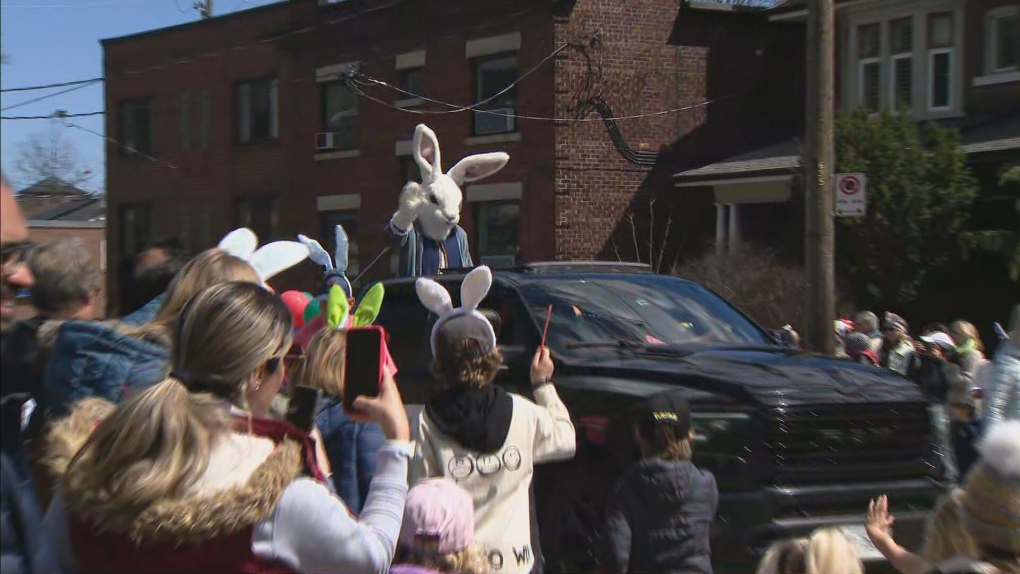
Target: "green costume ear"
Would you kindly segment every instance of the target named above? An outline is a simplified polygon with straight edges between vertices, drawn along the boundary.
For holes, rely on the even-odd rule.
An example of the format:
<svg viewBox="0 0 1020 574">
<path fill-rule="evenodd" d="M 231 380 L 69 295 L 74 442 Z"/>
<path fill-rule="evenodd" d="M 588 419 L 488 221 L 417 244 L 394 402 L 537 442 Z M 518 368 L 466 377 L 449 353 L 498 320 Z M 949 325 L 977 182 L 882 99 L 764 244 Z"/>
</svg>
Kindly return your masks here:
<svg viewBox="0 0 1020 574">
<path fill-rule="evenodd" d="M 346 295 L 341 287 L 337 285 L 333 285 L 329 292 L 327 303 L 327 323 L 334 329 L 344 328 L 349 314 L 349 305 Z"/>
<path fill-rule="evenodd" d="M 382 283 L 377 283 L 366 292 L 362 298 L 354 314 L 353 327 L 362 327 L 370 325 L 375 321 L 380 311 L 384 296 L 384 288 Z"/>
</svg>

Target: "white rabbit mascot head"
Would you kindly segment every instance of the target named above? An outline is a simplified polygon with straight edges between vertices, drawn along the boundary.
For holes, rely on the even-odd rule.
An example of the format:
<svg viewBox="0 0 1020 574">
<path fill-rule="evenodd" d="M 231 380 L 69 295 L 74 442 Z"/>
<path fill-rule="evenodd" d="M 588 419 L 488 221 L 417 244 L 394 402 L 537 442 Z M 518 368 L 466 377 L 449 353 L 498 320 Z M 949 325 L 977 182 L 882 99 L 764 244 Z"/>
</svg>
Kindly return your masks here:
<svg viewBox="0 0 1020 574">
<path fill-rule="evenodd" d="M 292 241 L 277 241 L 258 247 L 259 241 L 254 232 L 246 228 L 240 228 L 229 233 L 219 242 L 218 247 L 226 252 L 249 262 L 262 280 L 263 284 L 271 278 L 283 271 L 299 263 L 309 257 L 309 249 L 301 243 Z"/>
<path fill-rule="evenodd" d="M 447 172 L 443 173 L 439 144 L 435 133 L 422 123 L 416 127 L 413 143 L 413 156 L 421 171 L 422 183 L 408 182 L 402 191 L 400 201 L 400 212 L 412 219 L 408 223 L 418 220 L 425 235 L 437 241 L 445 240 L 459 223 L 463 199 L 462 184 L 479 180 L 492 175 L 504 167 L 509 160 L 508 154 L 500 152 L 472 155 L 463 159 Z"/>
</svg>

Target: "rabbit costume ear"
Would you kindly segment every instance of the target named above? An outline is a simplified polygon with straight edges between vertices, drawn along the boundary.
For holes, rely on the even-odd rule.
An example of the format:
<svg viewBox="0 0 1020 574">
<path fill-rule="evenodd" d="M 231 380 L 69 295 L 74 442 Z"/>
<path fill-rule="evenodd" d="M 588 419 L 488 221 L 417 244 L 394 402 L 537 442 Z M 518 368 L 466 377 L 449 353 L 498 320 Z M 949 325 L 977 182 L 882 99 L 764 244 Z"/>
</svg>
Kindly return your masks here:
<svg viewBox="0 0 1020 574">
<path fill-rule="evenodd" d="M 221 239 L 218 245 L 219 248 L 234 256 L 248 260 L 256 250 L 258 246 L 258 239 L 254 232 L 247 228 L 239 228 L 229 233 Z"/>
<path fill-rule="evenodd" d="M 347 297 L 340 286 L 334 285 L 330 289 L 327 301 L 327 322 L 333 330 L 345 328 L 349 314 L 349 305 Z"/>
<path fill-rule="evenodd" d="M 249 261 L 261 278 L 266 281 L 281 272 L 299 263 L 309 257 L 309 251 L 306 245 L 292 241 L 278 241 L 266 245 L 260 248 L 248 258 Z"/>
<path fill-rule="evenodd" d="M 319 242 L 300 233 L 297 237 L 299 242 L 307 247 L 309 253 L 308 257 L 317 264 L 325 268 L 326 272 L 334 269 L 333 263 L 329 255 Z"/>
<path fill-rule="evenodd" d="M 354 314 L 353 327 L 364 327 L 372 324 L 376 319 L 380 311 L 384 296 L 384 288 L 382 283 L 376 283 L 373 287 L 369 289 L 361 299 Z"/>
<path fill-rule="evenodd" d="M 509 162 L 509 155 L 502 152 L 479 154 L 466 157 L 456 164 L 447 175 L 459 185 L 467 182 L 471 182 L 491 176 L 503 168 Z"/>
<path fill-rule="evenodd" d="M 335 254 L 336 270 L 345 275 L 349 265 L 349 239 L 342 225 L 337 224 L 334 229 L 335 239 Z"/>
<path fill-rule="evenodd" d="M 416 128 L 413 143 L 413 156 L 421 171 L 424 180 L 430 176 L 442 173 L 440 152 L 438 140 L 434 132 L 429 128 L 423 124 L 419 124 Z"/>
<path fill-rule="evenodd" d="M 497 340 L 492 325 L 477 309 L 488 293 L 492 283 L 491 270 L 485 266 L 480 266 L 471 271 L 462 282 L 461 291 L 462 306 L 454 310 L 449 292 L 442 286 L 431 279 L 419 278 L 416 282 L 416 288 L 419 298 L 428 309 L 439 316 L 433 327 L 430 340 L 432 354 L 436 356 L 437 335 L 444 324 L 455 318 L 464 317 L 479 322 L 474 326 L 486 333 L 490 350 L 496 348 Z"/>
</svg>

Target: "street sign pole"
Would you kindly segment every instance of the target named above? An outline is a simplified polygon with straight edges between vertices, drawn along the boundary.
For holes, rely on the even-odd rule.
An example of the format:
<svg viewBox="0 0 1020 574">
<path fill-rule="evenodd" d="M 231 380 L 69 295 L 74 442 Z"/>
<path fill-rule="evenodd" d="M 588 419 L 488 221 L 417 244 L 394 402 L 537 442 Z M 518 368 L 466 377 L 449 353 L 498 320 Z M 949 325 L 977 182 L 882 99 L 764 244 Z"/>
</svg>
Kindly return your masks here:
<svg viewBox="0 0 1020 574">
<path fill-rule="evenodd" d="M 834 351 L 833 321 L 835 316 L 834 233 L 832 179 L 834 161 L 834 0 L 808 0 L 807 55 L 807 146 L 804 160 L 806 197 L 805 246 L 806 321 L 803 340 L 807 350 L 832 355 Z"/>
</svg>

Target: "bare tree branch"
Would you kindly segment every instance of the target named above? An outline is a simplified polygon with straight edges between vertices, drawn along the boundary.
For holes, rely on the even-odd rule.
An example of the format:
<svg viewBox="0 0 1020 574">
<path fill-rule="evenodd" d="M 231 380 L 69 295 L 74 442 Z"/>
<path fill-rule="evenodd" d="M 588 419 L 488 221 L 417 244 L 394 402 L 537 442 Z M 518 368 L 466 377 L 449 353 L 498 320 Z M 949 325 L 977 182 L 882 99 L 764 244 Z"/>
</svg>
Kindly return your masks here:
<svg viewBox="0 0 1020 574">
<path fill-rule="evenodd" d="M 57 124 L 47 131 L 32 133 L 19 144 L 15 152 L 14 170 L 23 185 L 30 185 L 48 178 L 55 178 L 68 185 L 80 186 L 92 178 L 93 173 L 77 148 L 66 138 Z"/>
</svg>

